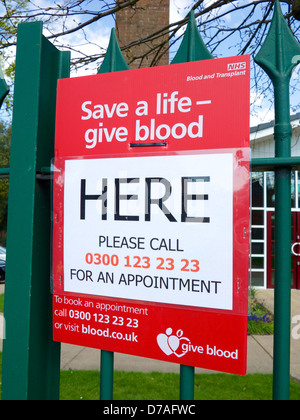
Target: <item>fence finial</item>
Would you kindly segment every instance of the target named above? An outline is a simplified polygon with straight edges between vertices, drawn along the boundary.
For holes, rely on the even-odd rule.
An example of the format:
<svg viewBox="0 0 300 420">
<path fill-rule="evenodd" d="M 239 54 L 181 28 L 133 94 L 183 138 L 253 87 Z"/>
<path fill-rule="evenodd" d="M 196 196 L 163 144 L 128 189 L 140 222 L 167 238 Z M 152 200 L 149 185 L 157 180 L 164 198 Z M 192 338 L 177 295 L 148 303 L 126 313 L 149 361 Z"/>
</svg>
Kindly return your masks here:
<svg viewBox="0 0 300 420">
<path fill-rule="evenodd" d="M 189 20 L 188 25 L 186 29 L 184 37 L 175 57 L 172 62 L 172 64 L 210 59 L 214 58 L 213 57 L 206 47 L 198 30 L 195 17 L 194 11 L 192 10 L 189 15 Z"/>
<path fill-rule="evenodd" d="M 289 399 L 290 377 L 290 327 L 291 323 L 290 316 L 291 294 L 291 253 L 290 249 L 291 239 L 291 175 L 290 168 L 276 168 L 275 175 L 275 212 L 276 216 L 275 233 L 275 259 L 274 298 L 274 338 L 273 361 L 273 400 L 282 400 Z M 290 122 L 290 104 L 289 85 L 292 72 L 294 68 L 300 61 L 300 46 L 294 37 L 286 22 L 281 10 L 280 1 L 276 0 L 272 22 L 266 38 L 260 50 L 255 58 L 256 63 L 263 68 L 272 81 L 274 88 L 275 128 L 274 129 L 275 158 L 291 158 L 291 148 L 292 128 Z"/>
<path fill-rule="evenodd" d="M 118 43 L 115 30 L 113 27 L 111 34 L 108 48 L 104 59 L 101 66 L 98 71 L 98 75 L 99 74 L 125 70 L 130 70 L 130 68 L 127 64 L 123 56 Z"/>
<path fill-rule="evenodd" d="M 261 48 L 255 58 L 255 62 L 264 69 L 271 79 L 273 81 L 279 77 L 286 76 L 290 78 L 294 68 L 300 61 L 300 46 L 288 26 L 282 13 L 279 0 L 275 0 L 274 14 L 270 28 L 266 38 Z"/>
<path fill-rule="evenodd" d="M 0 109 L 2 105 L 5 98 L 9 91 L 9 89 L 4 78 L 3 72 L 1 66 L 0 64 Z"/>
</svg>

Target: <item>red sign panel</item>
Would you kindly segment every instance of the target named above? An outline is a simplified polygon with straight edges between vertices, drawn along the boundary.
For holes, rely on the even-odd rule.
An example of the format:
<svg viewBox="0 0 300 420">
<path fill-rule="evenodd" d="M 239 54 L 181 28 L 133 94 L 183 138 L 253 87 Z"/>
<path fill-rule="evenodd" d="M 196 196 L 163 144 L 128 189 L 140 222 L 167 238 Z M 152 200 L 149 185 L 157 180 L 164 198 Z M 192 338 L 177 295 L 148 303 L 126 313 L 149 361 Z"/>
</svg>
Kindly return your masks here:
<svg viewBox="0 0 300 420">
<path fill-rule="evenodd" d="M 53 340 L 233 373 L 246 374 L 249 231 L 249 57 L 245 56 L 60 80 L 58 86 L 53 207 Z"/>
</svg>

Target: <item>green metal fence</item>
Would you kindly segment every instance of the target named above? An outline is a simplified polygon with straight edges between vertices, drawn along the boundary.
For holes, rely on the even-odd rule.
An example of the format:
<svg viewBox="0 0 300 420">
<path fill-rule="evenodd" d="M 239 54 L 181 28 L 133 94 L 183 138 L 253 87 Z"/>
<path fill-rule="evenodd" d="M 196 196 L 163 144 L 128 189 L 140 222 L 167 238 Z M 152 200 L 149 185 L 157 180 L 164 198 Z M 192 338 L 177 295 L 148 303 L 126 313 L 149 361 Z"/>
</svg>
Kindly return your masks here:
<svg viewBox="0 0 300 420">
<path fill-rule="evenodd" d="M 69 77 L 70 53 L 57 50 L 42 34 L 42 22 L 19 24 L 18 33 L 10 168 L 0 168 L 0 176 L 9 176 L 9 202 L 5 299 L 6 338 L 3 347 L 2 378 L 2 399 L 59 399 L 60 344 L 52 341 L 52 320 L 50 282 L 51 207 L 50 198 L 49 165 L 54 153 L 55 107 L 57 79 Z M 288 27 L 281 12 L 280 1 L 276 0 L 273 19 L 268 35 L 255 60 L 268 74 L 274 86 L 275 112 L 275 157 L 266 159 L 252 159 L 252 171 L 275 170 L 276 199 L 275 208 L 276 219 L 275 230 L 276 239 L 275 260 L 275 320 L 274 343 L 273 399 L 289 399 L 290 365 L 290 302 L 291 278 L 290 254 L 291 168 L 300 167 L 300 158 L 291 157 L 291 133 L 289 95 L 289 84 L 293 68 L 300 62 L 300 47 Z M 191 13 L 183 41 L 172 63 L 194 61 L 213 58 L 200 37 L 193 13 Z M 102 350 L 100 376 L 100 399 L 113 399 L 114 354 Z M 129 69 L 121 53 L 113 30 L 108 50 L 99 72 L 104 73 Z M 180 399 L 194 399 L 194 367 L 181 365 L 180 370 Z M 7 92 L 7 85 L 0 77 L 0 98 L 1 104 Z"/>
</svg>

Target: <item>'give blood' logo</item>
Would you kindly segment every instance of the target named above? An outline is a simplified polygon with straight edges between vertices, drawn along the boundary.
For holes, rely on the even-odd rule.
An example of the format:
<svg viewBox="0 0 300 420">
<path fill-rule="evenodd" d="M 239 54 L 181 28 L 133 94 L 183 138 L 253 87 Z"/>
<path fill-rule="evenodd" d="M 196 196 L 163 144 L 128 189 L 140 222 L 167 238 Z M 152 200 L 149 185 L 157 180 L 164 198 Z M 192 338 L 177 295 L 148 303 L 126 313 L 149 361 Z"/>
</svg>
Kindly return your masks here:
<svg viewBox="0 0 300 420">
<path fill-rule="evenodd" d="M 189 343 L 190 342 L 189 338 L 183 337 L 183 332 L 180 328 L 176 333 L 176 335 L 172 335 L 172 328 L 166 328 L 166 334 L 162 333 L 157 336 L 157 342 L 161 350 L 168 356 L 172 354 L 176 355 L 179 358 L 185 355 L 188 351 L 188 346 L 182 346 L 184 341 Z"/>
</svg>

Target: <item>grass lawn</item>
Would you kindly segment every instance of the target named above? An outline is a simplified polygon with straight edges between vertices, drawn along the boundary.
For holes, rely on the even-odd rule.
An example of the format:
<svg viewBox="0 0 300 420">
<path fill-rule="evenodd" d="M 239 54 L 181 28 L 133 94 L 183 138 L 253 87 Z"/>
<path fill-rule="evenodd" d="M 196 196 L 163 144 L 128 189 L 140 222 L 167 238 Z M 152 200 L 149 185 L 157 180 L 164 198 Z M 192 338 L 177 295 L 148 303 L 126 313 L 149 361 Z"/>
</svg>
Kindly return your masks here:
<svg viewBox="0 0 300 420">
<path fill-rule="evenodd" d="M 195 400 L 272 400 L 272 375 L 254 374 L 243 377 L 225 374 L 195 374 Z M 114 376 L 114 400 L 178 400 L 179 396 L 179 374 L 171 373 L 160 373 L 156 372 L 148 373 L 115 371 Z M 91 371 L 63 371 L 61 374 L 61 379 L 60 400 L 67 400 L 74 399 L 79 400 L 92 400 L 99 399 L 99 372 Z M 291 381 L 290 392 L 290 400 L 300 400 L 300 385 Z"/>
<path fill-rule="evenodd" d="M 272 375 L 254 374 L 243 377 L 225 374 L 195 374 L 195 400 L 272 400 Z M 150 373 L 114 371 L 114 400 L 178 400 L 179 396 L 179 374 L 154 372 Z M 60 400 L 99 400 L 99 391 L 100 375 L 98 371 L 61 371 Z M 300 384 L 291 381 L 290 392 L 290 400 L 300 400 Z M 0 352 L 0 377 L 1 379 L 2 355 Z"/>
</svg>

